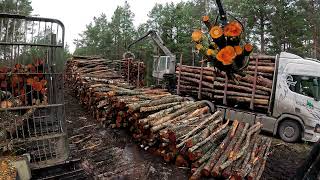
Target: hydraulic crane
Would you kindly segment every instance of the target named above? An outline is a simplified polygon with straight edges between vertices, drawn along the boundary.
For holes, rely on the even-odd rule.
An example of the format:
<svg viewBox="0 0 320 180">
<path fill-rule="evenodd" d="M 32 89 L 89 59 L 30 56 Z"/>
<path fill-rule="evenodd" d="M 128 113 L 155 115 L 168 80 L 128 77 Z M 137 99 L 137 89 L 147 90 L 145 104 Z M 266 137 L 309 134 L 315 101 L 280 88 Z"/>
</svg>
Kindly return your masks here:
<svg viewBox="0 0 320 180">
<path fill-rule="evenodd" d="M 155 30 L 151 30 L 139 38 L 137 39 L 128 46 L 128 51 L 135 44 L 141 41 L 150 36 L 157 46 L 162 50 L 165 55 L 163 56 L 155 56 L 154 55 L 152 76 L 158 80 L 165 82 L 163 83 L 169 90 L 174 88 L 175 81 L 174 80 L 176 61 L 176 56 L 165 46 L 163 41 L 156 31 Z"/>
</svg>

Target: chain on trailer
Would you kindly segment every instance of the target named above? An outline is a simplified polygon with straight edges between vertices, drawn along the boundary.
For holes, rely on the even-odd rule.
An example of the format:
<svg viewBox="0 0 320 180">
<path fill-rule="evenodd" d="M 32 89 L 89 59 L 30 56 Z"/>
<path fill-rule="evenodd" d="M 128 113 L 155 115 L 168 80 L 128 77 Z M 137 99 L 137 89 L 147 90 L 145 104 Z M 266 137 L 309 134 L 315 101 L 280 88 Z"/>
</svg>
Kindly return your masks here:
<svg viewBox="0 0 320 180">
<path fill-rule="evenodd" d="M 36 17 L 29 17 L 17 15 L 5 14 L 0 14 L 0 95 L 1 99 L 0 118 L 0 154 L 5 151 L 15 155 L 29 154 L 31 158 L 30 163 L 32 169 L 35 169 L 54 165 L 67 159 L 68 155 L 68 146 L 66 132 L 63 92 L 63 69 L 64 61 L 63 56 L 65 31 L 64 26 L 59 20 Z"/>
</svg>

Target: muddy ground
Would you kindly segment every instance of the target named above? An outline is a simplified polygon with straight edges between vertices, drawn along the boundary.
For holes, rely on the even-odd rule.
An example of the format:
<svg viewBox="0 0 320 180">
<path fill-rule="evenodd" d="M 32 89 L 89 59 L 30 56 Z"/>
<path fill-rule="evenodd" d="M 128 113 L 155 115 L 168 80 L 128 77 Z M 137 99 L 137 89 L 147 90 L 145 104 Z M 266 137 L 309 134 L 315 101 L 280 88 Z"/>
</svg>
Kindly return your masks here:
<svg viewBox="0 0 320 180">
<path fill-rule="evenodd" d="M 98 177 L 102 179 L 138 179 L 167 180 L 188 179 L 189 173 L 188 169 L 179 168 L 172 164 L 167 164 L 160 158 L 151 154 L 139 147 L 125 131 L 102 127 L 98 125 L 87 109 L 80 105 L 74 93 L 66 88 L 65 95 L 65 101 L 66 119 L 68 127 L 68 134 L 70 142 L 71 158 L 81 158 L 82 163 L 82 167 L 86 172 L 90 173 L 88 177 Z M 285 143 L 278 139 L 274 138 L 271 149 L 272 153 L 268 159 L 262 179 L 291 179 L 294 175 L 296 170 L 306 157 L 309 151 L 311 146 L 305 143 L 293 144 Z"/>
<path fill-rule="evenodd" d="M 68 127 L 68 134 L 71 145 L 71 158 L 81 158 L 83 162 L 82 166 L 88 173 L 89 171 L 91 177 L 98 177 L 104 179 L 136 179 L 140 180 L 147 179 L 159 180 L 176 179 L 187 179 L 189 170 L 179 168 L 172 164 L 167 164 L 161 159 L 145 151 L 132 141 L 131 137 L 123 130 L 100 127 L 96 122 L 89 112 L 80 105 L 72 92 L 66 89 L 65 96 L 65 101 L 66 119 Z M 80 139 L 85 139 L 89 138 L 79 143 Z M 87 128 L 82 128 L 83 126 L 87 126 Z M 80 134 L 82 137 L 78 138 Z"/>
</svg>

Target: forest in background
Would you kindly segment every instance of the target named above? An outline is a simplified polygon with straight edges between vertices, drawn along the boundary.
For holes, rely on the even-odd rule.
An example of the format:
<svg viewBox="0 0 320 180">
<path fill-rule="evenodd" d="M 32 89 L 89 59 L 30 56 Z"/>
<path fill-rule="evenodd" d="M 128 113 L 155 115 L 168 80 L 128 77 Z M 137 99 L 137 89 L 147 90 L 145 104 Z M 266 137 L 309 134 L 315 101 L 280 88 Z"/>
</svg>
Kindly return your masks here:
<svg viewBox="0 0 320 180">
<path fill-rule="evenodd" d="M 99 55 L 109 59 L 121 59 L 123 53 L 127 51 L 126 47 L 137 38 L 143 35 L 151 29 L 155 30 L 159 33 L 165 44 L 178 58 L 183 54 L 183 60 L 185 64 L 192 64 L 194 57 L 198 61 L 200 57 L 192 52 L 194 45 L 191 41 L 191 34 L 194 29 L 205 28 L 200 19 L 204 15 L 209 15 L 212 19 L 216 18 L 218 12 L 214 0 L 191 0 L 177 3 L 156 4 L 148 14 L 148 21 L 135 27 L 133 23 L 134 15 L 127 1 L 122 6 L 118 6 L 111 17 L 108 17 L 104 14 L 97 15 L 81 34 L 79 38 L 74 40 L 76 47 L 74 54 L 79 55 Z M 245 26 L 246 40 L 252 42 L 255 46 L 254 52 L 259 53 L 273 55 L 283 51 L 290 52 L 305 57 L 310 57 L 320 59 L 320 1 L 318 0 L 243 0 L 239 1 L 227 0 L 222 0 L 225 9 L 229 15 L 238 18 Z M 138 59 L 144 60 L 147 67 L 147 77 L 151 77 L 153 55 L 158 55 L 163 53 L 156 48 L 154 43 L 149 39 L 136 44 L 132 49 Z M 26 15 L 30 15 L 32 12 L 31 0 L 21 0 L 17 1 L 9 0 L 2 0 L 0 3 L 0 12 L 15 13 Z M 65 55 L 68 57 L 68 49 L 66 45 Z"/>
<path fill-rule="evenodd" d="M 156 30 L 160 35 L 167 47 L 179 58 L 182 52 L 184 64 L 192 64 L 193 57 L 200 58 L 192 52 L 194 45 L 191 41 L 191 34 L 194 29 L 204 27 L 201 21 L 201 17 L 208 14 L 214 20 L 218 13 L 214 0 L 190 0 L 186 2 L 160 4 L 156 4 L 148 14 L 148 21 L 136 27 L 133 25 L 134 13 L 130 10 L 130 6 L 126 1 L 123 6 L 118 6 L 110 19 L 104 13 L 94 18 L 91 23 L 87 25 L 80 38 L 75 40 L 76 49 L 74 54 L 83 55 L 100 55 L 109 59 L 120 59 L 126 48 L 133 40 L 141 36 L 151 29 Z M 229 15 L 237 18 L 245 25 L 246 35 L 246 40 L 252 42 L 255 46 L 254 52 L 259 53 L 273 55 L 283 51 L 293 53 L 303 57 L 310 57 L 320 59 L 320 50 L 319 46 L 320 42 L 319 34 L 320 30 L 320 1 L 314 0 L 243 0 L 239 1 L 227 0 L 222 0 L 225 9 Z M 132 50 L 138 58 L 144 60 L 147 66 L 147 74 L 150 75 L 152 68 L 152 63 L 153 55 L 158 55 L 163 52 L 155 49 L 154 43 L 150 39 L 141 42 L 135 45 Z"/>
</svg>

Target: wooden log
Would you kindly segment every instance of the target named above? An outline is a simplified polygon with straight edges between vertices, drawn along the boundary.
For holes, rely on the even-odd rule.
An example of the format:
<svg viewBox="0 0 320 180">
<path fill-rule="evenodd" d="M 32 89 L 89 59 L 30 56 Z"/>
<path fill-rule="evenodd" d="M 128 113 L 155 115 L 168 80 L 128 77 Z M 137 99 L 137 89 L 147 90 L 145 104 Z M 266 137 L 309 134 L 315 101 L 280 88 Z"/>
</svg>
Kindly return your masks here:
<svg viewBox="0 0 320 180">
<path fill-rule="evenodd" d="M 192 152 L 199 148 L 200 147 L 205 144 L 212 139 L 217 137 L 217 134 L 221 131 L 226 128 L 229 122 L 229 120 L 224 124 L 222 125 L 214 132 L 204 140 L 198 143 L 192 147 L 191 148 L 190 147 L 188 151 Z"/>
<path fill-rule="evenodd" d="M 267 158 L 268 158 L 272 140 L 268 138 L 265 143 L 265 149 L 263 153 L 261 149 L 261 154 L 259 156 L 261 157 L 262 154 L 262 158 L 261 158 L 255 161 L 258 163 L 254 166 L 252 170 L 247 177 L 248 179 L 249 180 L 257 179 L 257 180 L 261 178 L 262 173 L 264 170 Z"/>
<path fill-rule="evenodd" d="M 221 77 L 224 78 L 226 74 L 223 72 L 217 72 L 212 68 L 210 68 L 204 67 L 203 75 L 204 73 L 204 75 Z M 272 80 L 258 76 L 257 83 L 258 85 L 270 88 L 272 88 Z M 235 75 L 235 76 L 238 81 L 241 81 L 253 84 L 253 83 L 255 80 L 253 76 L 249 74 L 246 74 L 246 76 Z M 183 71 L 191 73 L 198 73 L 201 71 L 200 67 L 190 66 L 184 66 L 186 65 L 182 66 L 183 70 Z M 188 70 L 191 69 L 193 70 Z"/>
<path fill-rule="evenodd" d="M 238 152 L 243 141 L 246 135 L 247 131 L 249 127 L 249 123 L 246 123 L 244 129 L 243 127 L 242 133 L 240 137 L 236 143 L 235 147 L 233 149 L 230 153 L 229 155 L 229 159 L 235 158 L 233 157 L 236 155 L 234 154 Z"/>
<path fill-rule="evenodd" d="M 271 80 L 273 79 L 273 74 L 269 73 L 257 72 L 257 75 L 264 78 Z M 254 77 L 255 73 L 254 71 L 244 71 L 244 73 L 251 75 L 253 75 Z"/>
<path fill-rule="evenodd" d="M 156 113 L 150 115 L 146 118 L 138 120 L 140 121 L 138 122 L 144 124 L 149 122 L 155 119 L 156 118 L 161 118 L 166 116 L 174 111 L 176 111 L 190 104 L 192 102 L 186 102 L 181 104 L 170 108 L 162 110 Z"/>
<path fill-rule="evenodd" d="M 140 108 L 140 112 L 145 112 L 154 111 L 158 110 L 158 111 L 160 110 L 167 109 L 171 107 L 173 107 L 182 103 L 178 102 L 174 102 L 172 103 L 163 104 L 156 106 L 146 107 L 142 107 Z"/>
<path fill-rule="evenodd" d="M 252 92 L 252 88 L 231 84 L 227 84 L 228 90 L 232 89 L 247 92 Z M 226 86 L 224 84 L 217 81 L 216 81 L 213 83 L 205 82 L 207 81 L 202 81 L 201 84 L 209 88 L 214 89 L 214 87 L 222 87 Z M 182 80 L 197 83 L 199 83 L 197 79 L 189 77 L 183 76 L 181 76 L 181 78 Z M 265 91 L 257 90 L 256 93 L 259 94 L 264 95 L 268 95 L 269 93 Z"/>
<path fill-rule="evenodd" d="M 261 140 L 264 144 L 265 142 L 262 138 L 258 136 L 255 140 L 256 141 L 251 141 L 251 147 L 248 148 L 248 151 L 246 155 L 245 154 L 245 159 L 242 165 L 236 173 L 236 177 L 242 179 L 240 178 L 244 178 L 251 170 L 252 166 L 256 163 L 255 158 L 257 152 L 257 148 L 258 146 L 261 142 Z M 263 149 L 263 153 L 265 150 L 266 149 Z"/>
<path fill-rule="evenodd" d="M 226 129 L 221 130 L 217 135 L 218 138 L 214 138 L 204 145 L 197 150 L 192 152 L 194 154 L 199 154 L 203 156 L 198 160 L 192 164 L 192 167 L 198 167 L 202 164 L 206 162 L 212 155 L 214 151 L 218 146 L 218 143 L 222 142 L 219 140 L 224 139 L 224 138 L 227 134 L 229 130 L 229 128 L 224 128 Z M 191 153 L 190 150 L 189 153 Z"/>
<path fill-rule="evenodd" d="M 184 137 L 183 135 L 183 139 L 180 141 L 184 141 L 186 140 L 192 135 L 204 126 L 213 120 L 217 119 L 220 115 L 221 117 L 222 112 L 220 111 L 216 111 L 216 112 L 207 118 L 195 128 L 187 134 Z M 215 122 L 216 125 L 218 123 L 222 121 L 220 120 L 216 121 Z M 180 148 L 178 147 L 182 147 L 178 145 L 177 147 Z"/>
<path fill-rule="evenodd" d="M 227 136 L 214 152 L 211 157 L 206 164 L 202 171 L 202 174 L 205 176 L 209 176 L 212 169 L 219 158 L 223 152 L 229 144 L 231 139 L 232 139 L 235 134 L 235 132 L 238 126 L 239 122 L 236 120 L 235 120 L 232 125 L 232 129 L 229 132 Z"/>
<path fill-rule="evenodd" d="M 262 124 L 258 122 L 259 123 L 257 123 L 249 129 L 246 139 L 246 142 L 243 148 L 231 159 L 229 159 L 218 168 L 221 170 L 222 170 L 229 166 L 236 160 L 240 158 L 245 152 L 249 146 L 250 142 L 250 139 L 253 134 L 261 130 Z"/>
<path fill-rule="evenodd" d="M 195 83 L 199 83 L 199 80 L 197 79 L 184 76 L 181 76 L 181 78 L 182 80 L 191 82 Z M 213 87 L 213 83 L 209 83 L 205 81 L 200 82 L 202 83 L 202 85 L 210 88 L 213 89 L 214 85 Z"/>
<path fill-rule="evenodd" d="M 220 125 L 218 124 L 224 120 L 222 118 L 218 118 L 216 121 L 212 122 L 211 123 L 207 125 L 207 127 L 202 130 L 198 133 L 193 136 L 189 137 L 189 138 L 182 141 L 181 144 L 186 144 L 186 147 L 190 148 L 199 142 L 203 141 L 206 138 Z"/>
<path fill-rule="evenodd" d="M 128 107 L 130 112 L 133 112 L 138 110 L 142 107 L 148 107 L 155 106 L 163 104 L 171 103 L 176 102 L 180 102 L 184 101 L 184 99 L 183 97 L 175 96 L 168 96 L 170 97 L 165 97 L 165 98 L 153 101 L 147 101 L 143 103 L 139 103 L 129 104 Z"/>
<path fill-rule="evenodd" d="M 275 67 L 275 63 L 271 62 L 258 62 L 258 66 L 262 66 Z M 255 62 L 251 61 L 250 60 L 249 65 L 255 65 Z"/>
<path fill-rule="evenodd" d="M 226 92 L 228 96 L 229 95 L 233 96 L 248 97 L 248 98 L 252 97 L 252 94 L 250 93 L 246 93 L 231 91 L 230 90 Z M 203 93 L 204 92 L 208 92 L 212 93 L 219 94 L 219 95 L 224 94 L 224 91 L 222 90 L 206 88 L 202 88 Z M 181 89 L 188 91 L 189 90 L 198 90 L 198 88 L 193 86 L 188 86 L 180 85 Z M 260 99 L 264 99 L 268 100 L 270 97 L 271 96 L 261 95 L 256 95 L 255 98 Z"/>
<path fill-rule="evenodd" d="M 212 170 L 211 171 L 212 176 L 216 177 L 219 176 L 222 170 L 220 169 L 219 168 L 221 164 L 227 160 L 229 155 L 233 149 L 236 144 L 236 143 L 240 137 L 244 127 L 245 126 L 244 123 L 240 123 L 238 127 L 236 128 L 236 132 L 233 137 L 231 137 L 232 139 L 225 151 L 221 156 L 218 161 L 214 166 Z"/>
<path fill-rule="evenodd" d="M 267 88 L 272 88 L 272 80 L 265 78 L 261 76 L 258 76 L 257 79 L 257 84 L 261 85 L 262 86 L 269 87 Z M 254 77 L 249 74 L 248 74 L 245 76 L 240 78 L 248 82 L 252 83 L 256 82 L 255 81 Z"/>
<path fill-rule="evenodd" d="M 171 116 L 169 113 L 168 117 L 164 117 L 163 120 L 162 118 L 160 123 L 159 121 L 161 120 L 151 121 L 150 123 L 152 127 L 150 129 L 153 133 L 158 131 L 169 126 L 171 124 L 186 118 L 188 118 L 188 116 L 192 118 L 194 116 L 199 115 L 196 113 L 203 114 L 204 112 L 208 112 L 208 108 L 204 108 L 198 107 L 201 109 L 197 109 L 190 113 L 187 109 L 186 111 L 181 114 L 178 115 L 174 113 Z M 191 111 L 193 110 L 191 109 L 190 109 Z M 192 108 L 191 106 L 190 108 Z"/>
<path fill-rule="evenodd" d="M 234 100 L 238 102 L 245 102 L 249 103 L 251 100 L 251 98 L 242 97 L 234 96 L 227 96 L 227 99 Z M 254 99 L 254 103 L 258 105 L 268 106 L 269 102 L 268 100 L 264 99 L 256 99 L 258 98 Z M 217 99 L 223 99 L 223 96 L 221 96 L 215 95 L 214 98 Z"/>
<path fill-rule="evenodd" d="M 261 54 L 257 54 L 253 53 L 249 58 L 251 59 L 249 60 L 255 60 L 257 57 L 259 60 L 260 61 L 265 61 L 263 60 L 271 61 L 275 61 L 276 57 L 277 56 L 273 56 Z"/>
<path fill-rule="evenodd" d="M 190 180 L 199 180 L 200 179 L 202 174 L 201 173 L 204 167 L 205 167 L 205 163 L 203 163 L 200 167 L 196 168 L 195 172 L 193 173 L 189 179 Z"/>
<path fill-rule="evenodd" d="M 274 67 L 270 66 L 259 66 L 259 65 L 258 63 L 257 70 L 258 72 L 265 73 L 269 73 L 273 74 L 274 72 Z M 250 64 L 247 68 L 248 71 L 255 71 L 255 66 L 251 65 Z"/>
<path fill-rule="evenodd" d="M 188 163 L 182 155 L 178 154 L 176 158 L 175 165 L 179 167 L 188 167 L 189 164 Z"/>
<path fill-rule="evenodd" d="M 235 82 L 234 80 L 229 80 L 228 84 L 229 83 L 230 83 L 243 86 L 253 88 L 253 84 L 252 83 L 248 83 L 243 81 L 239 81 Z M 256 87 L 257 89 L 262 91 L 271 92 L 271 88 L 268 88 L 264 86 L 257 85 Z M 224 78 L 218 77 L 216 77 L 216 80 L 223 82 L 224 82 Z"/>
<path fill-rule="evenodd" d="M 183 107 L 177 111 L 162 118 L 153 123 L 151 123 L 152 126 L 156 126 L 161 124 L 165 122 L 178 116 L 188 112 L 193 111 L 197 109 L 205 106 L 205 104 L 201 102 L 196 102 L 191 104 L 190 104 L 184 107 Z"/>
</svg>

